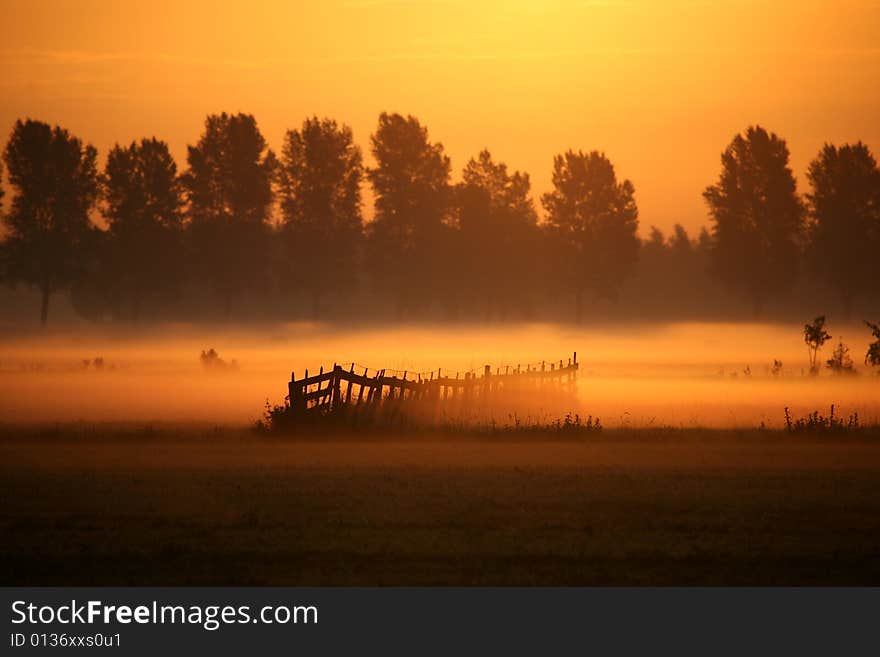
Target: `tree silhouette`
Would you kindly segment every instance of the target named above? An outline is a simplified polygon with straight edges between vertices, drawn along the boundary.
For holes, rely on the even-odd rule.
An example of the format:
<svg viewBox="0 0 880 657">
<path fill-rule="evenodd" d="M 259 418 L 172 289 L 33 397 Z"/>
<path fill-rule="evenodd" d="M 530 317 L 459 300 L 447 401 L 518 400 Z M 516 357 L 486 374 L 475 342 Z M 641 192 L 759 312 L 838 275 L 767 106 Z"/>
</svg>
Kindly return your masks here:
<svg viewBox="0 0 880 657">
<path fill-rule="evenodd" d="M 313 316 L 318 317 L 322 295 L 332 291 L 340 291 L 353 285 L 356 278 L 357 250 L 362 229 L 360 184 L 363 175 L 362 154 L 354 143 L 351 129 L 344 125 L 340 126 L 333 120 L 314 117 L 304 121 L 301 130 L 286 132 L 279 172 L 281 210 L 283 215 L 282 236 L 289 277 L 311 296 Z"/>
<path fill-rule="evenodd" d="M 528 174 L 517 171 L 509 173 L 505 163 L 495 163 L 489 151 L 483 149 L 476 159 L 470 158 L 464 169 L 461 182 L 456 188 L 456 203 L 460 261 L 467 280 L 458 294 L 467 289 L 474 295 L 482 297 L 488 318 L 496 310 L 505 317 L 510 302 L 522 302 L 525 294 L 533 281 L 533 269 L 530 265 L 529 252 L 534 246 L 537 235 L 537 217 L 533 203 L 529 195 L 530 183 Z"/>
<path fill-rule="evenodd" d="M 555 235 L 562 252 L 564 267 L 562 274 L 564 284 L 575 292 L 577 322 L 582 319 L 583 291 L 590 290 L 598 297 L 615 299 L 624 280 L 632 272 L 638 256 L 639 243 L 636 233 L 638 226 L 638 211 L 634 196 L 634 187 L 628 179 L 618 183 L 613 164 L 598 150 L 587 153 L 570 151 L 554 157 L 553 190 L 541 198 L 547 213 L 547 225 Z"/>
<path fill-rule="evenodd" d="M 11 208 L 5 217 L 7 273 L 10 280 L 36 286 L 41 294 L 41 322 L 45 324 L 48 317 L 50 298 L 53 293 L 70 285 L 82 271 L 90 240 L 96 230 L 90 223 L 89 213 L 94 206 L 98 195 L 98 179 L 96 165 L 96 150 L 59 127 L 32 120 L 18 120 L 3 155 L 13 191 Z"/>
<path fill-rule="evenodd" d="M 719 296 L 717 286 L 706 274 L 708 259 L 708 234 L 703 230 L 696 239 L 692 239 L 683 226 L 676 224 L 668 238 L 657 228 L 652 227 L 645 239 L 641 240 L 639 255 L 633 276 L 625 282 L 621 290 L 621 297 L 631 309 L 635 307 L 639 316 L 688 317 L 703 318 L 717 310 Z"/>
<path fill-rule="evenodd" d="M 9 276 L 7 272 L 7 247 L 4 240 L 0 240 L 0 283 L 3 283 Z M 5 192 L 3 188 L 3 165 L 1 160 L 0 163 L 0 222 L 2 222 L 3 213 L 2 202 Z"/>
<path fill-rule="evenodd" d="M 807 176 L 814 190 L 808 196 L 811 217 L 809 255 L 812 268 L 840 295 L 847 319 L 851 314 L 853 300 L 876 287 L 875 267 L 880 250 L 880 169 L 867 146 L 859 142 L 853 145 L 835 146 L 826 144 L 809 167 Z"/>
<path fill-rule="evenodd" d="M 726 286 L 746 293 L 752 301 L 755 316 L 760 315 L 767 299 L 790 290 L 795 279 L 799 250 L 798 242 L 803 224 L 803 207 L 797 195 L 795 179 L 788 165 L 789 152 L 784 140 L 758 126 L 748 128 L 745 135 L 737 135 L 722 155 L 722 169 L 718 182 L 705 190 L 704 195 L 713 223 L 713 241 L 712 264 L 714 272 Z"/>
<path fill-rule="evenodd" d="M 810 367 L 811 373 L 815 374 L 818 370 L 817 356 L 819 351 L 826 341 L 832 337 L 825 329 L 825 323 L 826 319 L 824 315 L 816 317 L 812 323 L 804 325 L 804 340 L 808 347 Z"/>
<path fill-rule="evenodd" d="M 873 323 L 865 321 L 866 326 L 871 330 L 874 341 L 870 343 L 865 357 L 865 364 L 874 367 L 880 367 L 880 323 Z"/>
<path fill-rule="evenodd" d="M 153 138 L 131 143 L 128 147 L 116 146 L 109 152 L 103 178 L 103 195 L 105 203 L 105 215 L 109 225 L 110 242 L 108 246 L 107 264 L 115 286 L 129 301 L 133 319 L 138 320 L 142 301 L 147 297 L 168 292 L 179 279 L 176 256 L 182 224 L 182 191 L 177 174 L 176 165 L 165 142 Z"/>
<path fill-rule="evenodd" d="M 850 350 L 840 339 L 832 353 L 832 357 L 826 361 L 826 366 L 833 374 L 854 374 L 855 372 L 852 359 L 849 354 Z"/>
<path fill-rule="evenodd" d="M 181 178 L 188 197 L 190 221 L 189 229 L 190 245 L 198 274 L 210 282 L 223 301 L 225 315 L 229 317 L 233 298 L 264 280 L 266 274 L 268 222 L 273 197 L 272 182 L 277 162 L 251 114 L 223 114 L 207 116 L 205 130 L 197 145 L 188 147 L 188 170 Z"/>
<path fill-rule="evenodd" d="M 427 130 L 415 117 L 381 113 L 376 133 L 371 138 L 372 151 L 377 165 L 366 172 L 374 191 L 375 216 L 368 228 L 368 245 L 367 264 L 379 286 L 396 299 L 398 312 L 426 305 L 437 292 L 444 250 L 436 248 L 446 241 L 444 221 L 447 217 L 451 194 L 449 183 L 450 161 L 444 153 L 442 144 L 429 142 Z"/>
<path fill-rule="evenodd" d="M 669 247 L 675 254 L 683 257 L 687 257 L 691 256 L 695 248 L 685 228 L 680 224 L 676 223 L 673 228 L 673 233 L 669 240 Z"/>
</svg>

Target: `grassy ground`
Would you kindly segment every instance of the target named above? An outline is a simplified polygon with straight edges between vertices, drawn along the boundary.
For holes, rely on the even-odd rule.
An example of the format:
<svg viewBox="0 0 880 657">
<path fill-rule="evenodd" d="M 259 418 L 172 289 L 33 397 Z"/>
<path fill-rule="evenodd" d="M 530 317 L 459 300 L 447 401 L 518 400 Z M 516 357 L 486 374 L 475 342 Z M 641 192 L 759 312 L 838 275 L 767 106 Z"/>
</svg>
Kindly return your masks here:
<svg viewBox="0 0 880 657">
<path fill-rule="evenodd" d="M 476 438 L 414 435 L 280 439 L 233 431 L 163 430 L 156 433 L 106 428 L 44 431 L 6 429 L 0 437 L 0 584 L 273 584 L 277 585 L 510 584 L 752 584 L 880 584 L 880 433 L 793 436 L 776 432 L 674 431 L 610 431 L 562 440 L 557 434 Z"/>
</svg>

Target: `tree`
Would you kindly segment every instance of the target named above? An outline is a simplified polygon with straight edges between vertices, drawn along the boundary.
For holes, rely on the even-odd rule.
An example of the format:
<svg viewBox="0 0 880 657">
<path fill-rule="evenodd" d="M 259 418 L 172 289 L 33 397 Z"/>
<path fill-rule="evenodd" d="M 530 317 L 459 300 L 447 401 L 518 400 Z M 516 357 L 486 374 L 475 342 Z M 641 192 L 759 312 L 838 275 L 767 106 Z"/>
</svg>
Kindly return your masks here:
<svg viewBox="0 0 880 657">
<path fill-rule="evenodd" d="M 133 319 L 138 319 L 143 298 L 168 291 L 179 278 L 175 264 L 178 240 L 182 225 L 182 189 L 178 178 L 176 165 L 165 142 L 153 138 L 131 143 L 127 148 L 117 145 L 109 152 L 102 183 L 106 217 L 109 225 L 108 266 L 115 285 L 129 301 Z"/>
<path fill-rule="evenodd" d="M 17 121 L 4 153 L 9 182 L 13 190 L 11 209 L 4 218 L 7 231 L 6 252 L 9 279 L 38 287 L 41 295 L 41 323 L 47 322 L 51 294 L 72 285 L 85 267 L 90 242 L 96 229 L 90 224 L 89 215 L 98 197 L 98 177 L 96 165 L 97 151 L 59 127 L 28 119 Z"/>
<path fill-rule="evenodd" d="M 854 374 L 855 372 L 852 359 L 849 354 L 850 350 L 840 339 L 838 344 L 832 352 L 832 357 L 826 361 L 826 367 L 831 370 L 833 374 Z"/>
<path fill-rule="evenodd" d="M 489 150 L 482 150 L 476 158 L 471 158 L 464 169 L 461 182 L 456 188 L 456 213 L 459 243 L 459 260 L 465 275 L 461 287 L 483 298 L 488 316 L 497 308 L 504 317 L 510 301 L 522 301 L 525 293 L 534 277 L 528 253 L 534 246 L 537 229 L 537 217 L 533 202 L 529 196 L 530 182 L 528 174 L 517 171 L 509 173 L 506 164 L 494 162 Z"/>
<path fill-rule="evenodd" d="M 695 245 L 691 240 L 686 230 L 682 225 L 677 223 L 673 228 L 673 233 L 669 240 L 669 247 L 676 256 L 684 258 L 688 258 L 692 256 L 695 249 Z"/>
<path fill-rule="evenodd" d="M 386 289 L 396 298 L 398 312 L 426 305 L 436 293 L 441 271 L 443 251 L 437 246 L 446 242 L 446 223 L 450 201 L 450 160 L 444 153 L 442 143 L 430 143 L 427 130 L 415 117 L 381 113 L 376 133 L 370 138 L 376 166 L 368 170 L 367 175 L 373 187 L 375 212 L 373 221 L 368 225 L 368 250 L 367 263 L 378 285 Z"/>
<path fill-rule="evenodd" d="M 547 213 L 547 226 L 554 234 L 561 248 L 564 264 L 563 283 L 575 292 L 577 322 L 582 319 L 583 291 L 590 290 L 598 297 L 616 299 L 621 285 L 634 268 L 638 256 L 639 242 L 636 233 L 638 226 L 638 212 L 632 183 L 628 180 L 618 182 L 613 165 L 603 154 L 597 151 L 587 153 L 570 151 L 554 157 L 553 190 L 541 198 Z"/>
<path fill-rule="evenodd" d="M 665 237 L 661 230 L 655 226 L 651 226 L 649 232 L 648 239 L 644 241 L 641 245 L 643 249 L 661 252 L 667 248 L 667 242 Z"/>
<path fill-rule="evenodd" d="M 869 346 L 865 358 L 865 364 L 874 367 L 880 367 L 880 323 L 877 324 L 865 321 L 866 326 L 870 329 L 875 340 Z"/>
<path fill-rule="evenodd" d="M 811 218 L 809 252 L 811 265 L 821 278 L 839 294 L 847 317 L 851 314 L 853 300 L 874 288 L 876 284 L 874 269 L 880 250 L 880 168 L 867 146 L 859 142 L 853 145 L 835 146 L 826 144 L 809 167 L 807 175 L 813 190 L 808 196 Z"/>
<path fill-rule="evenodd" d="M 266 273 L 268 224 L 273 197 L 272 181 L 275 174 L 276 160 L 251 114 L 223 114 L 207 116 L 205 130 L 197 145 L 188 147 L 188 169 L 181 179 L 188 197 L 190 222 L 189 229 L 190 244 L 199 274 L 211 283 L 223 302 L 225 315 L 229 317 L 233 298 L 262 281 Z"/>
<path fill-rule="evenodd" d="M 363 171 L 361 150 L 354 144 L 351 128 L 344 125 L 340 126 L 333 120 L 314 117 L 304 121 L 301 130 L 286 133 L 279 173 L 280 187 L 280 204 L 283 218 L 282 233 L 290 278 L 311 295 L 313 316 L 318 317 L 322 295 L 332 291 L 340 291 L 353 284 L 356 277 L 357 250 L 362 232 L 361 200 L 360 187 Z"/>
<path fill-rule="evenodd" d="M 730 288 L 744 292 L 751 299 L 755 316 L 761 315 L 766 300 L 790 291 L 795 279 L 803 221 L 803 206 L 796 192 L 796 182 L 789 165 L 789 152 L 784 140 L 758 126 L 747 128 L 745 135 L 737 135 L 721 156 L 722 169 L 718 182 L 704 190 L 704 195 L 713 224 L 712 268 L 719 280 Z"/>
<path fill-rule="evenodd" d="M 810 366 L 810 371 L 814 374 L 818 372 L 817 357 L 818 352 L 827 340 L 832 337 L 825 329 L 825 323 L 826 319 L 824 315 L 816 317 L 812 323 L 804 325 L 804 340 L 808 347 Z"/>
<path fill-rule="evenodd" d="M 7 271 L 7 262 L 6 245 L 4 241 L 0 240 L 0 283 L 4 282 L 8 276 Z M 0 161 L 0 221 L 2 221 L 2 200 L 5 193 L 2 182 L 3 170 L 2 161 Z"/>
</svg>

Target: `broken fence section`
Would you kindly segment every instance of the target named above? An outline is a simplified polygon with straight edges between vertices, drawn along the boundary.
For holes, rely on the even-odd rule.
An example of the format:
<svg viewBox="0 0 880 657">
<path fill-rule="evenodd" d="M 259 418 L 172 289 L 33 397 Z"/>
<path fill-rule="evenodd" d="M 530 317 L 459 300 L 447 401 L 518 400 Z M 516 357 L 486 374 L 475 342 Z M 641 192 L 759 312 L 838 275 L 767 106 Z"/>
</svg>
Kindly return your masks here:
<svg viewBox="0 0 880 657">
<path fill-rule="evenodd" d="M 471 371 L 454 377 L 444 375 L 440 369 L 425 376 L 421 373 L 411 376 L 406 371 L 400 376 L 388 376 L 383 368 L 371 376 L 366 368 L 359 374 L 353 362 L 347 369 L 335 363 L 332 369 L 310 376 L 307 369 L 302 379 L 297 379 L 293 371 L 288 386 L 287 413 L 293 421 L 329 416 L 387 422 L 397 417 L 423 417 L 447 413 L 452 408 L 475 407 L 490 400 L 503 400 L 507 397 L 524 397 L 551 394 L 570 394 L 574 387 L 579 364 L 576 351 L 567 361 L 546 361 L 537 366 L 492 368 L 486 365 L 481 376 Z"/>
</svg>

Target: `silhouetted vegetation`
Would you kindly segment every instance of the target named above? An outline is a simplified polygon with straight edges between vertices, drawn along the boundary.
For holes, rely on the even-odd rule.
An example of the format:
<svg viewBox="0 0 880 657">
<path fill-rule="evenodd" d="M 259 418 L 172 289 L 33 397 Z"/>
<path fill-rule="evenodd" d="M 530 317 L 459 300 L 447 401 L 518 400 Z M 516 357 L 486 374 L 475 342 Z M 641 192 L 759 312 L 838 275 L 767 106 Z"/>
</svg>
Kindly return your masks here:
<svg viewBox="0 0 880 657">
<path fill-rule="evenodd" d="M 166 143 L 154 137 L 111 148 L 101 175 L 97 172 L 97 152 L 61 128 L 30 120 L 17 122 L 3 154 L 9 189 L 0 254 L 0 278 L 37 289 L 44 323 L 52 294 L 67 289 L 75 313 L 94 321 L 146 318 L 180 320 L 225 317 L 287 319 L 306 317 L 343 320 L 353 317 L 484 320 L 614 318 L 736 318 L 748 312 L 741 302 L 722 293 L 725 287 L 747 299 L 754 314 L 794 317 L 816 306 L 849 313 L 856 307 L 873 310 L 880 299 L 875 273 L 880 244 L 880 172 L 867 145 L 826 145 L 808 169 L 811 193 L 798 197 L 785 140 L 757 126 L 735 137 L 723 154 L 719 181 L 704 191 L 712 226 L 692 236 L 678 224 L 668 236 L 652 226 L 640 240 L 635 188 L 600 151 L 569 150 L 553 158 L 553 189 L 542 196 L 543 218 L 536 210 L 528 173 L 511 169 L 485 149 L 466 162 L 456 182 L 449 157 L 417 117 L 383 113 L 370 143 L 374 166 L 366 168 L 351 128 L 330 118 L 311 117 L 286 134 L 277 160 L 251 114 L 208 115 L 200 140 L 188 149 L 186 170 L 180 175 Z M 370 185 L 374 211 L 365 220 L 361 199 L 364 184 Z"/>
<path fill-rule="evenodd" d="M 238 364 L 236 360 L 227 361 L 220 357 L 219 353 L 214 348 L 210 348 L 201 352 L 200 357 L 200 361 L 204 369 L 208 371 L 234 371 L 238 369 Z"/>
<path fill-rule="evenodd" d="M 209 283 L 222 300 L 225 316 L 230 316 L 233 300 L 248 290 L 254 290 L 266 281 L 268 275 L 266 255 L 269 243 L 269 222 L 273 197 L 272 182 L 277 163 L 252 115 L 224 113 L 207 117 L 204 132 L 197 145 L 188 147 L 188 169 L 182 179 L 189 205 L 189 237 L 190 259 L 196 276 Z"/>
<path fill-rule="evenodd" d="M 533 303 L 534 269 L 527 264 L 535 259 L 534 249 L 540 238 L 534 204 L 529 196 L 530 182 L 528 174 L 517 171 L 510 173 L 504 163 L 495 162 L 487 149 L 467 162 L 462 175 L 462 181 L 455 189 L 456 228 L 455 243 L 462 295 L 460 306 L 471 306 L 483 311 L 486 319 L 507 318 L 514 308 L 527 315 Z"/>
<path fill-rule="evenodd" d="M 123 300 L 128 302 L 131 319 L 138 320 L 143 300 L 152 297 L 172 297 L 183 263 L 181 249 L 183 202 L 176 166 L 166 144 L 153 138 L 126 147 L 116 146 L 110 151 L 102 180 L 105 215 L 109 225 L 108 236 L 101 274 L 109 289 L 113 307 Z"/>
<path fill-rule="evenodd" d="M 826 367 L 835 374 L 855 374 L 852 358 L 849 354 L 850 350 L 840 339 L 838 344 L 833 351 L 831 358 L 826 361 Z"/>
<path fill-rule="evenodd" d="M 864 322 L 870 329 L 875 340 L 869 346 L 865 358 L 865 364 L 874 367 L 880 367 L 880 324 L 877 324 L 866 321 Z"/>
<path fill-rule="evenodd" d="M 584 291 L 589 290 L 599 297 L 616 299 L 623 280 L 633 271 L 638 255 L 638 211 L 634 197 L 634 187 L 628 179 L 618 183 L 613 165 L 603 154 L 596 151 L 589 153 L 569 151 L 554 158 L 553 181 L 554 190 L 543 197 L 543 204 L 547 211 L 547 226 L 562 252 L 561 281 L 575 293 L 575 314 L 577 321 L 581 321 Z"/>
<path fill-rule="evenodd" d="M 284 287 L 290 286 L 310 297 L 313 317 L 319 317 L 322 298 L 329 294 L 351 292 L 357 277 L 357 253 L 362 232 L 361 199 L 360 191 L 363 169 L 361 151 L 354 143 L 351 129 L 330 119 L 310 118 L 303 123 L 301 130 L 286 132 L 279 175 L 279 200 L 282 217 L 280 232 L 282 251 L 279 269 L 284 275 Z"/>
<path fill-rule="evenodd" d="M 446 241 L 451 194 L 450 179 L 451 165 L 441 143 L 430 143 L 427 130 L 415 117 L 384 113 L 379 116 L 379 125 L 371 140 L 376 166 L 367 172 L 375 197 L 375 218 L 368 226 L 366 268 L 374 276 L 374 284 L 393 299 L 398 314 L 424 310 L 437 295 L 441 282 L 445 254 L 442 246 Z"/>
<path fill-rule="evenodd" d="M 792 418 L 789 408 L 785 408 L 784 415 L 786 432 L 837 432 L 856 431 L 860 428 L 859 417 L 858 413 L 854 413 L 845 418 L 835 417 L 835 405 L 831 404 L 829 416 L 825 416 L 816 411 L 800 418 Z"/>
<path fill-rule="evenodd" d="M 795 178 L 789 166 L 789 151 L 784 140 L 758 126 L 748 128 L 744 135 L 737 135 L 722 155 L 722 171 L 717 183 L 707 188 L 704 193 L 713 223 L 712 267 L 714 272 L 726 286 L 746 294 L 751 301 L 756 317 L 761 314 L 768 299 L 781 296 L 789 292 L 794 285 L 799 253 L 799 240 L 803 223 L 803 205 L 796 192 Z"/>
<path fill-rule="evenodd" d="M 828 339 L 832 337 L 825 329 L 825 315 L 814 318 L 812 323 L 804 325 L 804 340 L 808 347 L 809 353 L 810 371 L 815 374 L 818 370 L 817 360 L 818 352 Z"/>
<path fill-rule="evenodd" d="M 819 276 L 837 292 L 842 300 L 845 314 L 850 317 L 853 299 L 872 291 L 877 285 L 876 271 L 880 248 L 880 171 L 867 145 L 860 143 L 836 147 L 827 143 L 810 167 L 807 174 L 814 191 L 808 195 L 811 216 L 809 256 L 810 263 Z"/>
<path fill-rule="evenodd" d="M 47 321 L 51 294 L 70 286 L 83 274 L 93 248 L 96 232 L 88 217 L 98 198 L 97 152 L 92 146 L 86 145 L 63 129 L 33 120 L 17 121 L 4 153 L 10 186 L 13 190 L 12 205 L 5 217 L 7 236 L 4 246 L 7 278 L 11 281 L 18 281 L 37 287 L 41 296 L 40 320 L 44 325 Z"/>
</svg>

